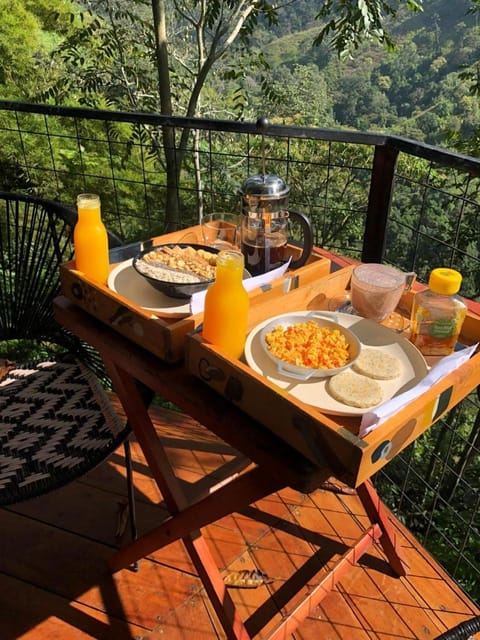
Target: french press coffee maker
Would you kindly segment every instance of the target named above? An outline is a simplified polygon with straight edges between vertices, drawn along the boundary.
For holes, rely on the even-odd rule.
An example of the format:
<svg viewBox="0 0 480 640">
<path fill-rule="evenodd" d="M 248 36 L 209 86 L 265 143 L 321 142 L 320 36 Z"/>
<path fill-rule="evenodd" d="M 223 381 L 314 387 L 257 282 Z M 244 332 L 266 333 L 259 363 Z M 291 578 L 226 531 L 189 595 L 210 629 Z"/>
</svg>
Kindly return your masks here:
<svg viewBox="0 0 480 640">
<path fill-rule="evenodd" d="M 298 223 L 301 234 L 300 238 L 291 240 L 292 244 L 297 245 L 301 251 L 300 257 L 292 259 L 289 268 L 295 269 L 304 265 L 311 253 L 313 246 L 313 230 L 309 219 L 304 213 L 287 208 L 288 198 L 290 189 L 282 179 L 275 175 L 262 173 L 248 177 L 239 190 L 242 198 L 241 243 L 242 252 L 245 258 L 245 268 L 254 276 L 265 273 L 278 267 L 285 263 L 289 257 L 287 246 L 289 242 L 289 220 Z"/>
</svg>

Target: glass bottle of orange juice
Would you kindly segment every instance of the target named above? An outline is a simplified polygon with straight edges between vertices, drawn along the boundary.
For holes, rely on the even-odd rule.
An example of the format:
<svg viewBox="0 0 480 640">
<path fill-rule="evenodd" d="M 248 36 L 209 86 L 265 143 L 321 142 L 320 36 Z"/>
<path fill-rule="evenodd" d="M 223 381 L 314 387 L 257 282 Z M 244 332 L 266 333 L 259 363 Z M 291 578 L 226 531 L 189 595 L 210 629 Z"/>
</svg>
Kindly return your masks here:
<svg viewBox="0 0 480 640">
<path fill-rule="evenodd" d="M 100 197 L 95 194 L 78 194 L 77 199 L 77 205 L 78 219 L 74 229 L 74 244 L 76 269 L 84 273 L 86 277 L 98 283 L 106 284 L 108 278 L 109 270 L 108 238 L 106 229 L 101 219 L 101 210 Z"/>
<path fill-rule="evenodd" d="M 215 282 L 208 288 L 205 299 L 203 330 L 204 339 L 218 346 L 229 355 L 234 358 L 239 358 L 243 352 L 247 330 L 247 321 L 249 306 L 249 298 L 242 282 L 244 267 L 244 256 L 239 252 L 228 250 L 218 252 Z"/>
</svg>

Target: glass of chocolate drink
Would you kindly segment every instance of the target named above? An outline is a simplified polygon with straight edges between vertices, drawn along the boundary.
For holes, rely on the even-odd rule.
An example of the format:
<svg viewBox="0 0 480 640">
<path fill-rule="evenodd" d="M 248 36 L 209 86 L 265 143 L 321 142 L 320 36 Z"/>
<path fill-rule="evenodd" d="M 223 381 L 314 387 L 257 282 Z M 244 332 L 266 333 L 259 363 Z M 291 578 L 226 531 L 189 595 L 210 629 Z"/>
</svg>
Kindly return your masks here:
<svg viewBox="0 0 480 640">
<path fill-rule="evenodd" d="M 377 263 L 366 263 L 358 266 L 353 269 L 351 278 L 350 289 L 343 297 L 332 298 L 328 309 L 357 315 L 381 323 L 398 331 L 405 331 L 409 323 L 403 318 L 401 313 L 396 312 L 403 294 L 410 289 L 415 279 L 415 273 L 405 273 L 391 266 Z"/>
</svg>

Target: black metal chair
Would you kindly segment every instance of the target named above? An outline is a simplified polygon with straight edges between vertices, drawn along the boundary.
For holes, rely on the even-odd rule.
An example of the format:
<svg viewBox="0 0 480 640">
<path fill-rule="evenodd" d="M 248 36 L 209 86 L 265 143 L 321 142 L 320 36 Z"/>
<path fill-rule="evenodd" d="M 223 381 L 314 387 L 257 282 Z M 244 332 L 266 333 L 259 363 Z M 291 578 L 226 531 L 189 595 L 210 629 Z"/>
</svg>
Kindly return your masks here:
<svg viewBox="0 0 480 640">
<path fill-rule="evenodd" d="M 73 254 L 72 230 L 76 220 L 76 211 L 59 203 L 31 196 L 0 192 L 0 354 L 3 364 L 0 368 L 0 505 L 11 504 L 44 494 L 71 482 L 104 461 L 120 444 L 124 443 L 127 474 L 128 502 L 132 537 L 136 537 L 135 511 L 129 438 L 131 431 L 129 424 L 122 422 L 111 406 L 100 379 L 107 380 L 100 358 L 95 351 L 59 326 L 53 317 L 53 300 L 60 292 L 59 265 L 71 259 Z M 110 234 L 111 245 L 118 245 L 120 241 Z"/>
<path fill-rule="evenodd" d="M 460 623 L 451 629 L 436 637 L 434 640 L 468 640 L 480 631 L 480 616 L 477 616 Z"/>
</svg>

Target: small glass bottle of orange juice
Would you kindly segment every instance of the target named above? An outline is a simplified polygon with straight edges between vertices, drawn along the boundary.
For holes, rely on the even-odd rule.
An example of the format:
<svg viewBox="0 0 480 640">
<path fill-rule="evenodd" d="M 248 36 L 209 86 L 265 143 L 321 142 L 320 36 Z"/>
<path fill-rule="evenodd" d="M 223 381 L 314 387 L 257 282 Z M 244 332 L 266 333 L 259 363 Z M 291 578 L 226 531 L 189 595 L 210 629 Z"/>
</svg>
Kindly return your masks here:
<svg viewBox="0 0 480 640">
<path fill-rule="evenodd" d="M 109 270 L 108 238 L 106 229 L 101 219 L 101 212 L 100 197 L 95 194 L 79 194 L 77 198 L 77 205 L 78 219 L 74 229 L 74 238 L 75 260 L 76 269 L 84 273 L 86 277 L 100 284 L 106 284 L 108 278 Z"/>
<path fill-rule="evenodd" d="M 218 252 L 215 282 L 208 288 L 205 299 L 203 330 L 203 337 L 209 342 L 216 345 L 233 358 L 239 358 L 243 353 L 247 330 L 247 322 L 249 306 L 249 298 L 242 282 L 244 267 L 244 257 L 240 252 L 228 250 Z"/>
</svg>

